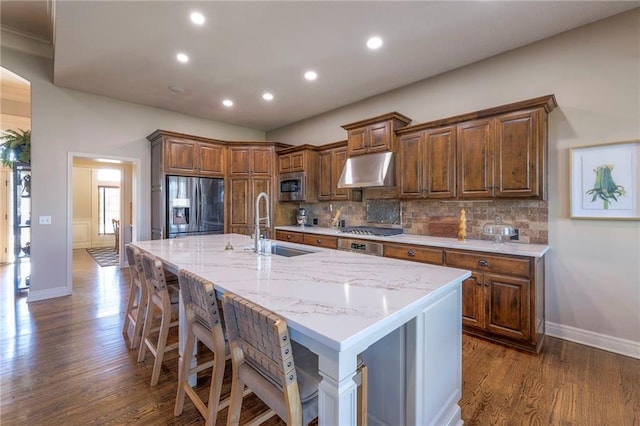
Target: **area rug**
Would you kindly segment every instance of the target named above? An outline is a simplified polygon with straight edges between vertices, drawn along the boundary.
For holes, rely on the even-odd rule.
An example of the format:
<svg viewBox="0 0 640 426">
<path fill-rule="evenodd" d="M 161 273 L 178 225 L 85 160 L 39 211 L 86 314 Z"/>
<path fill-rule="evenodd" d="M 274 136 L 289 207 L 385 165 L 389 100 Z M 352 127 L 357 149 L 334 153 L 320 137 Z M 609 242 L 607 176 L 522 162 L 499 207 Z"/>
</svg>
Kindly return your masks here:
<svg viewBox="0 0 640 426">
<path fill-rule="evenodd" d="M 102 267 L 117 266 L 119 259 L 117 254 L 112 247 L 101 247 L 97 248 L 86 248 L 87 252 L 91 255 L 98 265 Z"/>
</svg>

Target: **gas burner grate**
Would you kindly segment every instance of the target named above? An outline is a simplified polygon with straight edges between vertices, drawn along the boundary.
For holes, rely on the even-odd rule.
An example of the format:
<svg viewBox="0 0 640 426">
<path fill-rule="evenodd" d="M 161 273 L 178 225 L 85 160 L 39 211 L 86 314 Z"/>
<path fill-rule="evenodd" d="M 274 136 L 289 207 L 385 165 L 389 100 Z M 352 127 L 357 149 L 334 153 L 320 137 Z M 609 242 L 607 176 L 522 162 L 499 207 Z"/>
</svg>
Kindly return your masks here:
<svg viewBox="0 0 640 426">
<path fill-rule="evenodd" d="M 354 227 L 343 227 L 339 229 L 343 232 L 358 235 L 381 236 L 391 236 L 400 234 L 404 233 L 402 228 L 385 228 L 381 227 L 359 226 Z"/>
</svg>

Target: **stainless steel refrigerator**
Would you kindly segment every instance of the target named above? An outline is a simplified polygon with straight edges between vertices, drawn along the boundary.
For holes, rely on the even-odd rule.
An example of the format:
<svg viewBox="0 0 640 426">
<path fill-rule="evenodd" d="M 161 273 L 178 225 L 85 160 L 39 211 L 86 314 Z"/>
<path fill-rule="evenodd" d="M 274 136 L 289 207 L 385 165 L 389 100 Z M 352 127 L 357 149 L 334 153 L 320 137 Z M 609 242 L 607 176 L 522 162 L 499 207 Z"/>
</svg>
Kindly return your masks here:
<svg viewBox="0 0 640 426">
<path fill-rule="evenodd" d="M 167 176 L 167 238 L 174 238 L 188 235 L 211 234 L 219 234 L 224 233 L 224 179 L 175 176 Z"/>
</svg>

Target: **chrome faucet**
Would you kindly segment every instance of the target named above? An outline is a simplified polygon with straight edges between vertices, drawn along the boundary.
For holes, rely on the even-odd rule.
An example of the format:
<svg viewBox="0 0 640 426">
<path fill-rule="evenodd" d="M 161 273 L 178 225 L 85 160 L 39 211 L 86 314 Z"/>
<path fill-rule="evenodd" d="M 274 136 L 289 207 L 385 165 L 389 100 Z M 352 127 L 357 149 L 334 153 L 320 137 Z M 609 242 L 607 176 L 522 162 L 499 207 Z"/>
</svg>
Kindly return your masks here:
<svg viewBox="0 0 640 426">
<path fill-rule="evenodd" d="M 257 197 L 255 204 L 255 234 L 254 236 L 255 252 L 259 254 L 260 242 L 260 221 L 264 219 L 268 229 L 270 227 L 269 208 L 269 202 L 268 195 L 264 192 L 260 192 Z M 260 199 L 264 198 L 265 202 L 266 212 L 266 216 L 261 218 L 259 215 L 260 213 L 259 209 Z"/>
</svg>

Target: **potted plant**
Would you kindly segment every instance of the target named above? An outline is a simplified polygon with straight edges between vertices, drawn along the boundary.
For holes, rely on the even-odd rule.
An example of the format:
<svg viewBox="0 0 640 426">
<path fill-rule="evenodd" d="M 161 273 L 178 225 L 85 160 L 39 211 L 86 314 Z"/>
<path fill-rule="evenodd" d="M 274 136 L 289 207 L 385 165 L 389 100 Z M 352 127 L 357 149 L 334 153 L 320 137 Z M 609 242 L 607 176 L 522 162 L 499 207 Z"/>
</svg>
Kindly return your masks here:
<svg viewBox="0 0 640 426">
<path fill-rule="evenodd" d="M 11 167 L 14 162 L 19 162 L 30 163 L 30 146 L 31 130 L 26 130 L 18 129 L 18 131 L 12 130 L 3 131 L 0 139 L 3 143 L 0 146 L 0 160 L 5 167 Z"/>
</svg>

